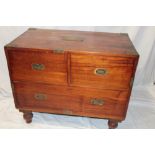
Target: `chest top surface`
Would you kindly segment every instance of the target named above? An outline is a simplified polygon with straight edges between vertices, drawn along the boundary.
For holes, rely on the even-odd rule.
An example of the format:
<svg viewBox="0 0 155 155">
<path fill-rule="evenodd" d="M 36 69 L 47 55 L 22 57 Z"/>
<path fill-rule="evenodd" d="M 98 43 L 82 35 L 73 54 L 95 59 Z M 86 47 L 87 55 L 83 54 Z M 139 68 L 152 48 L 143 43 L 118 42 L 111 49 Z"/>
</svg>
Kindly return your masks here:
<svg viewBox="0 0 155 155">
<path fill-rule="evenodd" d="M 46 50 L 63 49 L 64 51 L 77 52 L 90 52 L 95 53 L 99 52 L 103 54 L 108 54 L 128 56 L 134 56 L 138 55 L 138 54 L 132 43 L 129 38 L 128 34 L 120 33 L 114 33 L 96 32 L 82 31 L 62 30 L 54 30 L 40 29 L 36 29 L 30 28 L 25 32 L 13 41 L 5 46 L 8 48 L 17 48 L 30 49 L 34 49 L 41 50 Z"/>
</svg>

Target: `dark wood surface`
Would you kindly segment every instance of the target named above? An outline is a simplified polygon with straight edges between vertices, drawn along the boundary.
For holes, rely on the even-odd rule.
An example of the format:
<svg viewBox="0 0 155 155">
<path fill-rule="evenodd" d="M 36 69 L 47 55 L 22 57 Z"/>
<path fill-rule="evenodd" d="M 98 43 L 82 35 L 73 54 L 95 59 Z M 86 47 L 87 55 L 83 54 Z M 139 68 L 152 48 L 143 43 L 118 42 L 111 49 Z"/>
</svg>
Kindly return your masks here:
<svg viewBox="0 0 155 155">
<path fill-rule="evenodd" d="M 99 118 L 105 118 L 109 120 L 108 122 L 109 128 L 116 128 L 119 122 L 125 119 L 127 112 L 134 77 L 139 56 L 129 38 L 127 34 L 100 33 L 98 32 L 87 32 L 75 31 L 30 29 L 9 44 L 5 46 L 5 50 L 8 64 L 9 71 L 16 108 L 23 112 L 23 116 L 27 123 L 31 122 L 33 117 L 32 112 L 44 112 L 69 115 L 94 117 Z M 102 71 L 100 75 L 96 72 L 98 69 Z"/>
</svg>

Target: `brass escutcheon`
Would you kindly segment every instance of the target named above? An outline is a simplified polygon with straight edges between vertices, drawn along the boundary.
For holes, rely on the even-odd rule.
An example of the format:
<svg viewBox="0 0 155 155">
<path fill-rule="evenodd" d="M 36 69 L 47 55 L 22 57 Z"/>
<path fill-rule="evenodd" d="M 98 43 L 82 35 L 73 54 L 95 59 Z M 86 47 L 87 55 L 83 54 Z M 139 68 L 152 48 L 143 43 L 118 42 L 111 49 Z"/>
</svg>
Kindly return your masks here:
<svg viewBox="0 0 155 155">
<path fill-rule="evenodd" d="M 95 72 L 96 75 L 106 75 L 107 74 L 107 70 L 103 68 L 96 68 L 94 72 Z"/>
<path fill-rule="evenodd" d="M 35 70 L 44 70 L 45 69 L 45 65 L 43 64 L 32 64 L 32 69 Z"/>
<path fill-rule="evenodd" d="M 37 94 L 34 94 L 34 98 L 37 100 L 46 100 L 47 99 L 47 95 L 39 93 L 35 93 Z"/>
<path fill-rule="evenodd" d="M 91 104 L 96 105 L 97 105 L 101 106 L 105 103 L 103 99 L 98 99 L 94 98 L 96 99 L 91 99 Z"/>
</svg>

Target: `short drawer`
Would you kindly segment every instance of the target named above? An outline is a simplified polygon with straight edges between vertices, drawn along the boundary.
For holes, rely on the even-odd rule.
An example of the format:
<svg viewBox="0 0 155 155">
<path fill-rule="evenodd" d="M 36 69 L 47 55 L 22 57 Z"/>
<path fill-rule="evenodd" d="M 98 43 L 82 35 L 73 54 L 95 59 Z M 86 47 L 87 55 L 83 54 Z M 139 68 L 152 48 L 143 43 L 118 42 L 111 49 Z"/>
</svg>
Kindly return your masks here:
<svg viewBox="0 0 155 155">
<path fill-rule="evenodd" d="M 93 98 L 95 97 L 91 97 L 89 98 L 85 98 L 83 102 L 83 112 L 84 116 L 92 117 L 103 118 L 109 118 L 113 119 L 114 118 L 119 120 L 123 120 L 125 117 L 127 105 L 126 106 L 127 102 L 126 100 L 112 99 L 114 98 L 101 97 Z"/>
<path fill-rule="evenodd" d="M 55 111 L 62 114 L 66 114 L 73 115 L 79 112 L 79 113 L 82 112 L 82 99 L 78 96 L 62 94 L 61 93 L 57 94 L 56 94 L 51 91 L 52 87 L 47 87 L 46 89 L 46 85 L 31 84 L 17 83 L 15 84 L 14 85 L 14 89 L 15 93 L 14 93 L 17 103 L 18 104 L 16 106 L 20 109 L 41 109 L 46 112 L 53 112 Z"/>
<path fill-rule="evenodd" d="M 39 82 L 53 84 L 67 84 L 66 59 L 64 54 L 56 54 L 48 52 L 44 52 L 34 51 L 36 52 L 30 51 L 9 51 L 8 54 L 8 63 L 9 61 L 11 80 L 14 81 L 20 81 Z"/>
<path fill-rule="evenodd" d="M 120 57 L 113 57 L 93 54 L 87 55 L 89 54 L 71 54 L 71 73 L 70 84 L 73 86 L 81 86 L 92 87 L 102 89 L 128 89 L 130 88 L 130 84 L 132 80 L 134 58 Z"/>
<path fill-rule="evenodd" d="M 73 86 L 80 86 L 91 87 L 99 89 L 126 89 L 130 88 L 131 80 L 132 76 L 132 72 L 133 68 L 130 66 L 125 66 L 127 67 L 122 66 L 118 67 L 119 66 L 104 66 L 104 65 L 100 67 L 102 68 L 90 67 L 79 67 L 71 66 L 71 75 L 70 84 Z"/>
</svg>

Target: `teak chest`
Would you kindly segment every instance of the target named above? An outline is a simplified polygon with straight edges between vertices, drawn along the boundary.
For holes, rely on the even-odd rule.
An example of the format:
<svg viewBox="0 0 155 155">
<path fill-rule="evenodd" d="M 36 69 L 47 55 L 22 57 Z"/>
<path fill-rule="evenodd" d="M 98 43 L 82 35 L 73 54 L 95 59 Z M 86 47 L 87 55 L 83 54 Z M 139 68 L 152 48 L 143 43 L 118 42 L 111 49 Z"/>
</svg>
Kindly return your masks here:
<svg viewBox="0 0 155 155">
<path fill-rule="evenodd" d="M 16 108 L 23 112 L 23 116 L 27 123 L 31 123 L 33 115 L 32 112 L 44 112 L 56 114 L 60 114 L 91 117 L 102 118 L 108 119 L 109 128 L 116 128 L 119 122 L 125 119 L 127 111 L 135 73 L 139 56 L 134 47 L 127 34 L 115 33 L 91 32 L 56 30 L 48 30 L 31 28 L 9 44 L 5 46 L 5 51 L 7 59 L 14 99 Z"/>
</svg>

